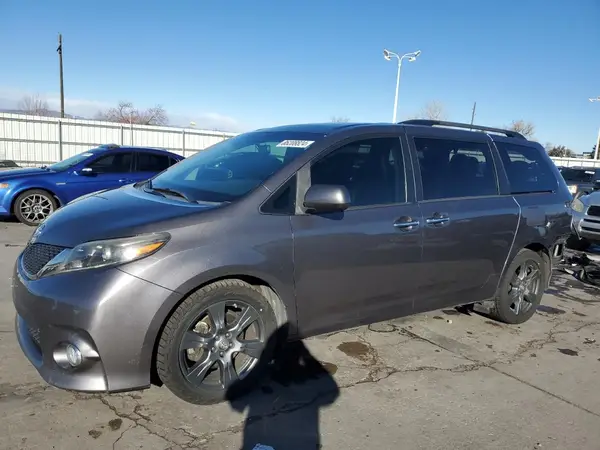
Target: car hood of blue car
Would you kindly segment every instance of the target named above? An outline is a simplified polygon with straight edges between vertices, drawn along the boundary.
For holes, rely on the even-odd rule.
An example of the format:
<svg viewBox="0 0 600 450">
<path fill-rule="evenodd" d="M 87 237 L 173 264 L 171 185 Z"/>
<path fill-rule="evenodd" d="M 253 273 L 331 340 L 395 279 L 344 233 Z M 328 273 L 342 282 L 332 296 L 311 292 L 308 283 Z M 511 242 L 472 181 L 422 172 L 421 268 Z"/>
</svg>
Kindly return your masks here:
<svg viewBox="0 0 600 450">
<path fill-rule="evenodd" d="M 72 248 L 84 242 L 132 236 L 143 233 L 160 231 L 169 227 L 176 220 L 181 227 L 186 217 L 191 218 L 197 214 L 210 211 L 223 205 L 219 203 L 201 203 L 181 201 L 149 193 L 132 185 L 121 188 L 96 192 L 79 198 L 61 208 L 51 215 L 40 225 L 37 242 Z"/>
<path fill-rule="evenodd" d="M 35 168 L 14 168 L 16 169 L 11 169 L 0 171 L 0 180 L 6 180 L 15 179 L 32 176 L 45 175 L 56 173 L 47 169 Z"/>
</svg>

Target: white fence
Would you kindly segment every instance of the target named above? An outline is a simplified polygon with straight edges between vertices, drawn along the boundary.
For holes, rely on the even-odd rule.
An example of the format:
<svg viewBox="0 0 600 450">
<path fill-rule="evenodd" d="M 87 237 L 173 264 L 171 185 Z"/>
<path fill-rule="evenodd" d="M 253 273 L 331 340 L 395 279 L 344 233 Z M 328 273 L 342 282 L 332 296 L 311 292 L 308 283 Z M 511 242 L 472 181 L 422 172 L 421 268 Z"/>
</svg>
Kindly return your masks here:
<svg viewBox="0 0 600 450">
<path fill-rule="evenodd" d="M 0 113 L 0 160 L 6 159 L 13 160 L 24 166 L 46 164 L 56 162 L 101 144 L 113 144 L 142 146 L 162 148 L 187 157 L 216 143 L 236 135 L 234 133 L 200 130 L 189 128 L 182 128 L 125 124 L 91 120 L 63 119 L 16 114 Z"/>
<path fill-rule="evenodd" d="M 22 165 L 38 165 L 56 162 L 101 144 L 131 145 L 163 148 L 187 157 L 216 143 L 236 135 L 232 133 L 183 128 L 135 125 L 99 121 L 72 119 L 63 119 L 16 114 L 0 113 L 0 160 L 6 159 L 13 160 Z M 600 160 L 552 157 L 557 165 L 569 166 L 600 167 Z"/>
<path fill-rule="evenodd" d="M 556 165 L 560 166 L 573 167 L 579 166 L 580 167 L 600 167 L 600 160 L 589 159 L 571 158 L 556 157 L 552 157 L 552 158 Z"/>
</svg>

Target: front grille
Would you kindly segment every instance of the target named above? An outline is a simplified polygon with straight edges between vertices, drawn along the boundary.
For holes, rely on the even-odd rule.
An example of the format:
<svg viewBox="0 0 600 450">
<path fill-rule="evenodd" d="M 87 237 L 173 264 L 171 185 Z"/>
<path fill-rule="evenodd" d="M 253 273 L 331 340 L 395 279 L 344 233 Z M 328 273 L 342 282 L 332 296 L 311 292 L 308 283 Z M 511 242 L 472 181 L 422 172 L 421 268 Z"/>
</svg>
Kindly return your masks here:
<svg viewBox="0 0 600 450">
<path fill-rule="evenodd" d="M 23 268 L 30 274 L 33 275 L 37 274 L 47 263 L 65 249 L 65 247 L 39 243 L 35 243 L 28 246 L 24 251 L 22 257 Z"/>
<path fill-rule="evenodd" d="M 28 327 L 28 331 L 33 341 L 39 346 L 40 344 L 40 335 L 39 337 L 40 332 L 39 328 L 36 328 Z"/>
<path fill-rule="evenodd" d="M 27 324 L 25 324 L 27 329 L 27 333 L 29 336 L 33 344 L 37 351 L 41 354 L 42 352 L 40 334 L 40 329 L 34 327 Z"/>
<path fill-rule="evenodd" d="M 587 215 L 592 216 L 600 216 L 600 206 L 594 206 L 591 206 L 588 208 Z"/>
</svg>

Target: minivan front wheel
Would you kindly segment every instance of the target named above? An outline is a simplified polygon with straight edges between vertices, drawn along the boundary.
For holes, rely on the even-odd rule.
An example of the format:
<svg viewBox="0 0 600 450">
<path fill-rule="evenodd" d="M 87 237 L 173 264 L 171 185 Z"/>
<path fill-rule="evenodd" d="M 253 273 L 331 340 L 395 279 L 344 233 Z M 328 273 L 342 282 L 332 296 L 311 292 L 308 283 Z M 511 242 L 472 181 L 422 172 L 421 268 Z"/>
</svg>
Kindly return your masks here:
<svg viewBox="0 0 600 450">
<path fill-rule="evenodd" d="M 211 404 L 234 398 L 252 389 L 263 376 L 273 356 L 274 338 L 277 328 L 276 316 L 267 299 L 254 287 L 240 280 L 227 279 L 210 284 L 191 294 L 170 316 L 160 337 L 156 358 L 156 368 L 161 381 L 178 397 L 192 404 Z"/>
<path fill-rule="evenodd" d="M 532 317 L 541 301 L 549 275 L 547 265 L 540 254 L 528 249 L 523 249 L 516 256 L 506 271 L 500 285 L 500 289 L 490 314 L 496 319 L 509 324 L 522 324 Z"/>
</svg>

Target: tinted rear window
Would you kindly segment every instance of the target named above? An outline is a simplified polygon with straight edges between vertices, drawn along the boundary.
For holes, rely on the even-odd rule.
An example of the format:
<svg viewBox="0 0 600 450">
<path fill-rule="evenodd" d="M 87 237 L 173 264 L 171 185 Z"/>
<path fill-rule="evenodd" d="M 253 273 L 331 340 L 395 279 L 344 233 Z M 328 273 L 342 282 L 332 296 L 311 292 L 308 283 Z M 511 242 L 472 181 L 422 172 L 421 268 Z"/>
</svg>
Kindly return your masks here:
<svg viewBox="0 0 600 450">
<path fill-rule="evenodd" d="M 511 193 L 516 194 L 546 192 L 552 192 L 558 189 L 558 185 L 553 164 L 538 147 L 526 146 L 503 142 L 495 142 L 504 165 L 511 187 Z"/>
<path fill-rule="evenodd" d="M 590 183 L 595 181 L 597 177 L 595 171 L 592 169 L 580 169 L 566 168 L 562 168 L 561 173 L 566 182 L 577 182 Z"/>
</svg>

